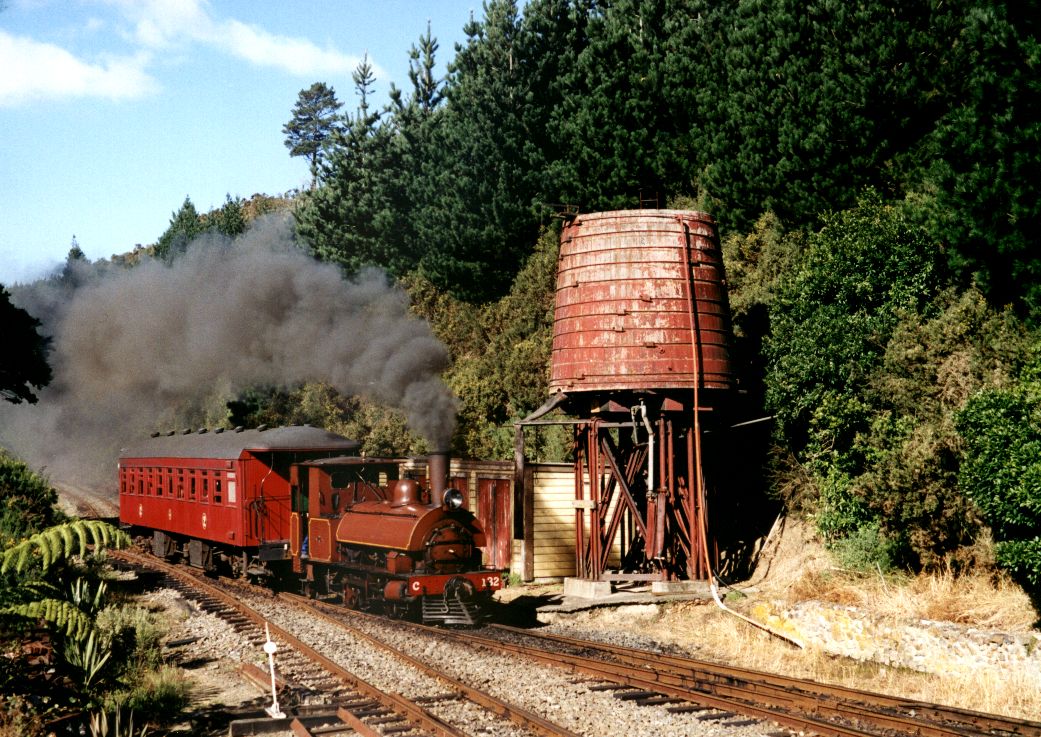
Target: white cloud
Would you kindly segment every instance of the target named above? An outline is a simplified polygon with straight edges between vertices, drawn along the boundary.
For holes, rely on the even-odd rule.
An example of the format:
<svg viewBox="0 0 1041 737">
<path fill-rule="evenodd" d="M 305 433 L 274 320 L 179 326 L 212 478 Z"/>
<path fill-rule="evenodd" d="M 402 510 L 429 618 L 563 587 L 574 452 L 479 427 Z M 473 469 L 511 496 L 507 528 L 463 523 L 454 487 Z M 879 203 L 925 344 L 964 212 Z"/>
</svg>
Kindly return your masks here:
<svg viewBox="0 0 1041 737">
<path fill-rule="evenodd" d="M 359 56 L 347 55 L 332 49 L 321 49 L 310 41 L 271 34 L 259 28 L 233 20 L 221 22 L 214 40 L 215 44 L 234 55 L 258 65 L 279 68 L 296 75 L 339 74 L 349 74 L 361 60 Z M 375 74 L 382 77 L 382 72 L 373 65 Z"/>
<path fill-rule="evenodd" d="M 109 0 L 134 27 L 132 37 L 135 42 L 151 49 L 164 49 L 185 41 L 207 36 L 212 32 L 213 23 L 206 4 L 198 0 Z"/>
<path fill-rule="evenodd" d="M 5 71 L 0 77 L 0 107 L 10 107 L 37 100 L 74 97 L 103 97 L 113 99 L 123 99 L 143 96 L 156 89 L 156 82 L 144 71 L 148 61 L 147 55 L 140 53 L 130 57 L 102 57 L 95 63 L 86 61 L 57 46 L 10 34 L 0 30 L 0 68 Z"/>
<path fill-rule="evenodd" d="M 350 74 L 362 58 L 329 48 L 322 48 L 309 40 L 273 34 L 257 26 L 232 19 L 215 18 L 206 0 L 110 0 L 134 26 L 133 39 L 147 48 L 159 50 L 182 44 L 201 43 L 258 66 L 280 69 L 294 75 L 311 76 L 322 74 Z M 373 70 L 377 77 L 385 76 L 383 70 L 373 64 Z"/>
<path fill-rule="evenodd" d="M 196 44 L 206 46 L 254 65 L 281 70 L 294 75 L 313 78 L 324 75 L 350 75 L 362 58 L 319 45 L 307 39 L 274 34 L 260 27 L 233 19 L 216 19 L 207 0 L 104 0 L 105 4 L 115 9 L 130 26 L 124 29 L 124 37 L 137 50 L 129 55 L 99 55 L 87 60 L 57 45 L 0 31 L 0 109 L 42 100 L 93 97 L 113 99 L 137 98 L 157 90 L 159 85 L 147 71 L 156 53 Z M 86 31 L 93 33 L 102 31 L 108 24 L 92 16 L 85 23 Z M 375 77 L 386 78 L 385 72 L 370 59 Z"/>
</svg>

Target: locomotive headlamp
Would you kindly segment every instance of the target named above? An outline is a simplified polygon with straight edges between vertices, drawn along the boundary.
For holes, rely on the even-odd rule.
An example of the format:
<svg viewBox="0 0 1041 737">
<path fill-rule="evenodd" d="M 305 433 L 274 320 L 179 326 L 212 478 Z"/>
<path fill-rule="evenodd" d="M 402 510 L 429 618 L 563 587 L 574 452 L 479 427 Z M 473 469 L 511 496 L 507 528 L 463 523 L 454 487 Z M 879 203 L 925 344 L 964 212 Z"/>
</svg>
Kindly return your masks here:
<svg viewBox="0 0 1041 737">
<path fill-rule="evenodd" d="M 443 501 L 446 508 L 450 510 L 456 510 L 462 508 L 464 499 L 462 493 L 459 489 L 451 488 L 445 491 Z"/>
</svg>

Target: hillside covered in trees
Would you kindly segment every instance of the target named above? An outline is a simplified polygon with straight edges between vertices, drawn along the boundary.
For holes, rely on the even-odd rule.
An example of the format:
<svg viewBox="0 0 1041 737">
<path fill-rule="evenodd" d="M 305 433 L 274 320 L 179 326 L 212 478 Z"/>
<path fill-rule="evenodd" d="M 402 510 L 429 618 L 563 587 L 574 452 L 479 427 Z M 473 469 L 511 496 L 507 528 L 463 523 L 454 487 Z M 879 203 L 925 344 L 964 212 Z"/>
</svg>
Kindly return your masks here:
<svg viewBox="0 0 1041 737">
<path fill-rule="evenodd" d="M 404 279 L 456 359 L 448 377 L 462 401 L 460 451 L 506 455 L 509 446 L 494 428 L 539 406 L 548 352 L 555 214 L 570 206 L 589 211 L 667 204 L 710 211 L 722 225 L 745 389 L 776 422 L 772 477 L 784 500 L 813 516 L 821 533 L 854 564 L 923 567 L 984 564 L 990 553 L 980 536 L 994 534 L 998 560 L 1036 586 L 1041 581 L 1041 492 L 1032 480 L 1038 472 L 1037 324 L 1041 316 L 1041 261 L 1039 11 L 990 2 L 753 3 L 534 0 L 521 8 L 509 0 L 488 2 L 452 59 L 447 80 L 432 78 L 437 43 L 429 33 L 412 48 L 412 89 L 393 92 L 390 106 L 374 110 L 365 65 L 354 76 L 356 110 L 328 127 L 316 184 L 296 205 L 298 232 L 317 257 L 339 263 L 349 272 L 374 263 Z"/>
<path fill-rule="evenodd" d="M 229 200 L 221 210 L 199 215 L 187 199 L 148 255 L 172 261 L 206 230 L 235 238 L 262 209 L 292 213 L 298 246 L 352 276 L 373 265 L 392 275 L 449 350 L 446 380 L 460 402 L 453 451 L 472 457 L 511 457 L 513 422 L 543 403 L 549 355 L 558 214 L 664 205 L 708 211 L 721 223 L 743 388 L 753 409 L 776 420 L 765 478 L 788 507 L 806 513 L 848 565 L 921 568 L 1001 564 L 1034 590 L 1041 590 L 1041 268 L 1041 7 L 979 0 L 714 2 L 698 0 L 490 0 L 466 28 L 467 40 L 451 52 L 447 77 L 434 76 L 442 50 L 430 31 L 410 50 L 411 84 L 377 106 L 371 68 L 363 61 L 340 101 L 334 80 L 320 80 L 301 93 L 284 129 L 289 154 L 307 158 L 314 187 L 283 203 Z M 185 423 L 204 416 L 235 424 L 309 422 L 364 439 L 368 453 L 423 452 L 423 440 L 410 434 L 400 413 L 311 382 L 300 386 L 256 386 L 213 408 L 185 408 Z M 547 432 L 530 449 L 537 458 L 564 458 L 569 438 Z"/>
</svg>

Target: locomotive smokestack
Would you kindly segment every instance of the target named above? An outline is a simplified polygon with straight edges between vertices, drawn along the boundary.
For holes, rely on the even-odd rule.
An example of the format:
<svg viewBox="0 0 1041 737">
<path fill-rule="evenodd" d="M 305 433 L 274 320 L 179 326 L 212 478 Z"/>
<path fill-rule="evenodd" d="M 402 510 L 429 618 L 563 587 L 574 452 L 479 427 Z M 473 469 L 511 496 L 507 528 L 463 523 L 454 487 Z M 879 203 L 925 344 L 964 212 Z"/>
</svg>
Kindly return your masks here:
<svg viewBox="0 0 1041 737">
<path fill-rule="evenodd" d="M 428 456 L 428 476 L 430 487 L 430 496 L 431 504 L 438 506 L 442 505 L 445 491 L 447 486 L 450 458 L 449 450 L 431 452 Z"/>
</svg>

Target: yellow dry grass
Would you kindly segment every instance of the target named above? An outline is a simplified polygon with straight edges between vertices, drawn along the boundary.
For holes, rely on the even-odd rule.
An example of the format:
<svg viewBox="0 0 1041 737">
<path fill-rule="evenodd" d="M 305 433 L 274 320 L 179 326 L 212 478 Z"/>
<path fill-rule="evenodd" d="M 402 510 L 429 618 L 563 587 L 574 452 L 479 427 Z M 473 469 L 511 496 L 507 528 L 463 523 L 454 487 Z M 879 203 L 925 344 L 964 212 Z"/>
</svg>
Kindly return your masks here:
<svg viewBox="0 0 1041 737">
<path fill-rule="evenodd" d="M 678 646 L 700 659 L 899 696 L 926 702 L 942 703 L 985 712 L 1035 719 L 1041 715 L 1041 695 L 1038 691 L 1036 675 L 996 668 L 979 670 L 970 677 L 940 676 L 829 655 L 812 643 L 804 650 L 800 650 L 722 611 L 710 603 L 690 602 L 661 608 L 657 617 L 633 623 L 635 630 L 658 641 Z"/>
<path fill-rule="evenodd" d="M 1025 632 L 1039 619 L 1027 595 L 1005 576 L 990 574 L 969 574 L 955 575 L 949 571 L 911 576 L 882 577 L 837 570 L 807 573 L 786 587 L 783 599 L 790 602 L 809 599 L 856 607 L 879 617 L 941 621 L 1011 632 Z"/>
<path fill-rule="evenodd" d="M 1041 689 L 1037 688 L 1039 674 L 1018 671 L 1014 668 L 982 667 L 962 676 L 951 673 L 940 676 L 830 655 L 812 642 L 802 651 L 705 602 L 683 602 L 660 606 L 623 607 L 567 615 L 568 624 L 583 629 L 606 628 L 628 629 L 667 644 L 675 645 L 702 659 L 969 709 L 1036 720 L 1041 718 Z M 788 522 L 766 545 L 763 561 L 753 578 L 740 588 L 747 594 L 732 605 L 753 617 L 757 610 L 773 611 L 807 600 L 857 607 L 866 617 L 894 622 L 943 621 L 1015 634 L 1028 631 L 1039 618 L 1023 591 L 1003 577 L 983 574 L 956 576 L 950 573 L 886 578 L 838 570 L 806 524 Z"/>
<path fill-rule="evenodd" d="M 828 554 L 817 541 L 810 525 L 797 521 L 787 521 L 776 533 L 764 552 L 764 559 L 752 580 L 748 583 L 760 596 L 789 603 L 812 600 L 857 607 L 874 616 L 945 621 L 982 628 L 1018 632 L 1029 630 L 1040 618 L 1027 595 L 1006 576 L 994 571 L 956 575 L 949 570 L 913 576 L 907 575 L 887 576 L 854 572 L 836 568 Z"/>
</svg>

